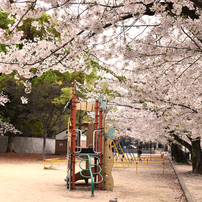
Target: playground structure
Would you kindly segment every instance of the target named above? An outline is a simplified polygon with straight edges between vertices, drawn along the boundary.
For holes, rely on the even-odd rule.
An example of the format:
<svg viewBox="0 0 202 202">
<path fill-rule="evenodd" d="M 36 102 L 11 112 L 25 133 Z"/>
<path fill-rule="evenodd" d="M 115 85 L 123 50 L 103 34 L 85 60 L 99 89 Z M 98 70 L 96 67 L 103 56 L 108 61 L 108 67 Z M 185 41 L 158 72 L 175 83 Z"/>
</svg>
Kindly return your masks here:
<svg viewBox="0 0 202 202">
<path fill-rule="evenodd" d="M 163 175 L 164 173 L 164 155 L 149 155 L 145 154 L 138 158 L 138 156 L 135 156 L 134 152 L 133 152 L 127 137 L 121 136 L 120 135 L 116 141 L 115 139 L 113 143 L 114 145 L 114 166 L 117 168 L 118 172 L 120 167 L 125 168 L 130 167 L 134 167 L 136 168 L 136 173 L 138 173 L 138 169 L 143 168 L 158 169 L 162 169 Z M 122 164 L 122 166 L 117 166 L 120 164 Z"/>
<path fill-rule="evenodd" d="M 113 139 L 115 139 L 113 133 L 115 130 L 114 128 L 110 128 L 105 122 L 105 118 L 108 111 L 107 106 L 107 98 L 105 103 L 103 101 L 103 97 L 101 94 L 99 101 L 97 98 L 95 103 L 86 103 L 88 102 L 77 103 L 76 88 L 74 88 L 72 93 L 71 110 L 71 119 L 70 117 L 71 126 L 68 122 L 67 140 L 68 138 L 67 149 L 67 174 L 66 178 L 67 188 L 71 190 L 76 188 L 76 180 L 84 180 L 87 185 L 89 179 L 91 179 L 92 197 L 94 194 L 94 189 L 97 184 L 99 189 L 109 190 L 113 190 L 114 183 L 113 182 L 113 178 L 111 174 L 111 169 L 112 171 L 114 161 L 112 147 L 113 149 Z M 89 123 L 90 122 L 78 123 L 76 121 L 76 114 L 77 110 L 84 110 L 90 112 L 95 112 L 95 122 Z M 86 139 L 86 148 L 82 148 L 81 143 L 81 137 L 82 133 L 81 129 L 76 128 L 79 127 L 87 127 Z M 75 172 L 76 156 L 80 160 L 79 165 L 81 171 L 76 173 Z M 85 164 L 85 167 L 82 165 Z"/>
</svg>

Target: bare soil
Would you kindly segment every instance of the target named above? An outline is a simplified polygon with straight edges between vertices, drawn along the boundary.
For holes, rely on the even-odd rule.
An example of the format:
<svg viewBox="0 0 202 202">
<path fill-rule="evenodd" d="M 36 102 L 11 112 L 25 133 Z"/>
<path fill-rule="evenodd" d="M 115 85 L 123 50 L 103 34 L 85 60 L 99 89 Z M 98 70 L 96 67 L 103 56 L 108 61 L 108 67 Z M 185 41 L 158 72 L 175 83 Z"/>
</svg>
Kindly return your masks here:
<svg viewBox="0 0 202 202">
<path fill-rule="evenodd" d="M 152 169 L 147 167 L 143 168 L 139 168 L 137 174 L 135 165 L 131 164 L 128 168 L 124 168 L 119 165 L 119 173 L 116 167 L 113 168 L 112 173 L 114 180 L 114 191 L 99 190 L 95 190 L 94 197 L 91 197 L 91 185 L 86 186 L 83 181 L 76 182 L 76 189 L 72 191 L 69 191 L 66 186 L 64 179 L 66 176 L 66 165 L 62 161 L 60 166 L 55 162 L 52 169 L 44 169 L 44 162 L 41 160 L 42 154 L 30 154 L 8 153 L 0 153 L 0 201 L 5 202 L 51 202 L 75 202 L 73 201 L 85 202 L 92 201 L 107 202 L 116 196 L 118 202 L 146 202 L 184 202 L 186 201 L 175 174 L 168 160 L 165 159 L 165 174 L 162 173 L 162 168 L 156 169 Z M 46 155 L 46 158 L 56 158 L 65 159 L 66 156 Z M 50 166 L 52 162 L 46 162 L 46 167 Z"/>
</svg>

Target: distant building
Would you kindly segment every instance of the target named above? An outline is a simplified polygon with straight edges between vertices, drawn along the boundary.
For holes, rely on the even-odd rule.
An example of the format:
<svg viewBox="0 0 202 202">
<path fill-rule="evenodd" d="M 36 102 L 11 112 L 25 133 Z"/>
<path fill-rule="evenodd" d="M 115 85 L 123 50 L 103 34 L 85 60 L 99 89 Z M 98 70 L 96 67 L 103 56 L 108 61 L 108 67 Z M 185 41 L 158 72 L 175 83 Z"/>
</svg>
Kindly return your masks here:
<svg viewBox="0 0 202 202">
<path fill-rule="evenodd" d="M 67 130 L 63 131 L 55 136 L 55 154 L 67 154 L 67 136 L 66 131 Z M 86 146 L 86 136 L 82 136 L 81 141 L 82 139 L 82 148 L 85 148 Z"/>
<path fill-rule="evenodd" d="M 66 154 L 67 152 L 67 136 L 66 131 L 67 130 L 63 131 L 55 136 L 55 154 Z"/>
</svg>

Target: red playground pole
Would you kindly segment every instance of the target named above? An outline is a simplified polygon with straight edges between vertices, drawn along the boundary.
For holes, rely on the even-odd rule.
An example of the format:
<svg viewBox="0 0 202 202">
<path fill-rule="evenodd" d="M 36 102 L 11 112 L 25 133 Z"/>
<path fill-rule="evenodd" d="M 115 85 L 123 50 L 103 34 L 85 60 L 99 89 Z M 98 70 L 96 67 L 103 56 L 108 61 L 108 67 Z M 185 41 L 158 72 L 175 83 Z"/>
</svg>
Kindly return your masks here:
<svg viewBox="0 0 202 202">
<path fill-rule="evenodd" d="M 72 126 L 71 133 L 72 134 L 71 139 L 71 147 L 72 163 L 72 181 L 71 179 L 72 185 L 72 189 L 76 188 L 75 187 L 75 156 L 76 140 L 76 130 L 75 132 L 76 126 L 76 91 L 74 87 L 73 92 L 72 104 L 71 111 L 71 122 Z"/>
<path fill-rule="evenodd" d="M 99 109 L 98 105 L 99 103 L 98 99 L 96 99 L 95 110 L 95 130 L 99 129 L 98 128 L 98 116 L 99 118 L 98 111 L 98 107 Z M 95 150 L 97 153 L 97 132 L 95 132 L 95 143 L 94 141 L 95 145 Z"/>
<path fill-rule="evenodd" d="M 99 103 L 99 101 L 100 100 L 96 99 L 95 108 L 95 130 L 99 129 L 98 128 L 98 119 L 99 115 L 98 113 L 99 109 L 98 111 L 99 105 L 98 107 Z M 95 148 L 95 152 L 97 152 L 97 132 L 95 132 L 95 137 L 94 141 L 96 142 L 94 142 Z M 95 171 L 96 174 L 97 172 L 97 168 L 96 163 L 97 165 L 97 160 L 98 159 L 94 158 L 95 169 L 94 167 Z M 94 178 L 94 182 L 96 182 L 97 177 L 95 174 Z"/>
<path fill-rule="evenodd" d="M 103 130 L 102 125 L 102 114 L 103 110 L 102 112 L 102 107 L 100 107 L 99 112 L 99 131 L 100 129 L 99 134 L 99 150 L 100 154 L 99 152 L 100 167 L 102 168 L 102 128 Z M 101 180 L 101 176 L 99 174 L 98 178 L 98 182 L 102 181 Z M 102 183 L 99 183 L 98 186 L 100 190 L 102 187 Z"/>
</svg>

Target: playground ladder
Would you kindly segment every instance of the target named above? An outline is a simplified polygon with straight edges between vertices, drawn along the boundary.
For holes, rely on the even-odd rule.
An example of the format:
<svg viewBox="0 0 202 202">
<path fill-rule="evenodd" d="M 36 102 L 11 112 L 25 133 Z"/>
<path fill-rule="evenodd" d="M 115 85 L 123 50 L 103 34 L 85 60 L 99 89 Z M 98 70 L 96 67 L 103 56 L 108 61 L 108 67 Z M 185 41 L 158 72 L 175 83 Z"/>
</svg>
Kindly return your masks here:
<svg viewBox="0 0 202 202">
<path fill-rule="evenodd" d="M 91 178 L 92 195 L 93 196 L 94 194 L 94 184 L 98 184 L 102 182 L 103 180 L 103 176 L 100 174 L 102 170 L 100 166 L 99 166 L 100 160 L 99 158 L 93 155 L 85 154 L 81 154 L 79 157 L 80 161 L 79 166 L 81 168 L 80 175 L 85 178 Z M 81 163 L 83 161 L 88 161 L 89 165 L 89 169 L 86 169 L 82 168 Z M 101 177 L 101 181 L 97 182 L 94 182 L 93 177 L 93 175 L 99 175 Z M 92 171 L 92 166 L 96 166 L 99 167 L 99 171 L 100 172 L 94 173 Z M 91 164 L 91 160 L 90 157 L 92 156 L 97 159 L 97 164 Z M 90 175 L 91 176 L 86 176 L 81 173 L 85 170 L 89 171 Z"/>
</svg>

